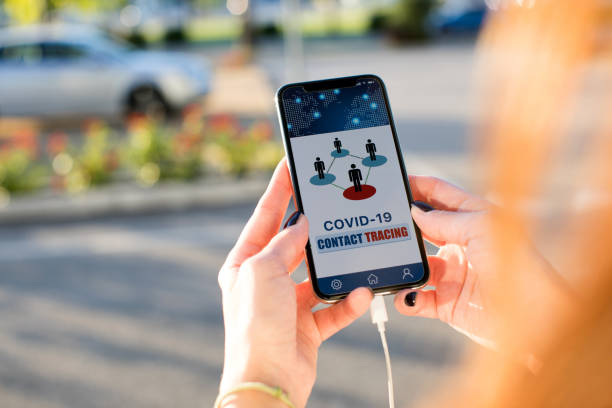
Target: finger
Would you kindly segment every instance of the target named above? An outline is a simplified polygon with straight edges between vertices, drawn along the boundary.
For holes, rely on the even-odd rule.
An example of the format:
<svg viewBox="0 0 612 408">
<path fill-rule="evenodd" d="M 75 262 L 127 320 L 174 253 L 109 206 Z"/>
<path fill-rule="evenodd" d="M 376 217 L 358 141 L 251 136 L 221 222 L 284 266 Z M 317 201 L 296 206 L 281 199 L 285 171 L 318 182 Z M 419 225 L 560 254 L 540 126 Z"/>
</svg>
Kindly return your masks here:
<svg viewBox="0 0 612 408">
<path fill-rule="evenodd" d="M 444 241 L 436 240 L 433 238 L 429 236 L 423 231 L 419 228 L 421 235 L 425 240 L 435 246 L 440 247 L 444 245 L 445 243 Z M 418 223 L 417 226 L 418 228 Z"/>
<path fill-rule="evenodd" d="M 296 285 L 296 295 L 298 307 L 310 310 L 320 303 L 321 301 L 316 295 L 313 290 L 311 282 L 308 279 Z"/>
<path fill-rule="evenodd" d="M 356 289 L 349 294 L 345 299 L 338 303 L 325 309 L 316 311 L 313 315 L 321 337 L 321 341 L 324 341 L 351 323 L 367 311 L 373 298 L 373 294 L 369 288 L 362 287 Z"/>
<path fill-rule="evenodd" d="M 248 266 L 245 270 L 255 271 L 258 275 L 269 276 L 291 273 L 303 256 L 305 246 L 308 239 L 308 221 L 304 215 L 301 214 L 296 224 L 285 229 L 278 233 L 262 251 L 247 260 L 244 265 Z"/>
<path fill-rule="evenodd" d="M 467 269 L 467 262 L 462 247 L 455 245 L 445 245 L 439 250 L 438 255 L 428 257 L 431 277 L 428 284 L 436 287 L 435 291 L 424 289 L 416 291 L 416 297 L 413 303 L 406 301 L 406 296 L 415 290 L 406 289 L 396 295 L 394 302 L 396 309 L 404 315 L 437 318 L 443 321 L 450 321 L 453 317 L 457 301 L 465 285 Z"/>
<path fill-rule="evenodd" d="M 413 205 L 411 212 L 414 220 L 424 234 L 432 239 L 441 243 L 452 243 L 466 246 L 470 240 L 482 235 L 485 231 L 484 218 L 484 212 L 458 212 L 437 210 L 425 212 Z"/>
<path fill-rule="evenodd" d="M 429 318 L 438 318 L 438 315 L 436 299 L 436 291 L 432 290 L 420 290 L 416 291 L 409 289 L 398 292 L 395 296 L 394 303 L 395 309 L 402 314 L 408 316 L 417 316 Z M 412 292 L 416 292 L 416 298 L 415 298 L 412 306 L 407 303 L 406 300 L 407 295 Z"/>
<path fill-rule="evenodd" d="M 488 207 L 489 203 L 485 200 L 466 192 L 460 188 L 439 178 L 427 176 L 417 176 L 411 175 L 409 178 L 410 187 L 414 200 L 418 201 L 422 201 L 433 206 L 434 208 L 444 210 L 465 210 L 473 211 L 482 210 Z"/>
<path fill-rule="evenodd" d="M 437 286 L 440 280 L 444 276 L 446 268 L 446 260 L 438 256 L 432 255 L 427 257 L 429 268 L 430 275 L 428 280 L 427 285 L 433 286 Z"/>
<path fill-rule="evenodd" d="M 226 264 L 235 265 L 240 265 L 244 260 L 260 251 L 278 232 L 288 205 L 289 200 L 292 194 L 292 188 L 286 162 L 286 159 L 282 159 L 277 166 L 272 177 L 267 189 L 259 201 L 252 215 L 243 230 L 236 244 L 227 259 Z"/>
</svg>

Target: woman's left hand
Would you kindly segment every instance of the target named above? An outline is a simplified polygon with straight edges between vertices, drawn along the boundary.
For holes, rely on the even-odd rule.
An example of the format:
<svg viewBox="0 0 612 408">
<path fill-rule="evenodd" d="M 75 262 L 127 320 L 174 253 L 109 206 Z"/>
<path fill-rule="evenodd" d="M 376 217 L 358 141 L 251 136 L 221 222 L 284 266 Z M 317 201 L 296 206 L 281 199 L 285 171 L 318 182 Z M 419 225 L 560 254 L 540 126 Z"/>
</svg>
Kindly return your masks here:
<svg viewBox="0 0 612 408">
<path fill-rule="evenodd" d="M 282 388 L 297 407 L 304 407 L 315 381 L 318 349 L 322 342 L 352 322 L 368 310 L 373 294 L 368 288 L 358 288 L 344 300 L 330 307 L 313 312 L 312 308 L 320 302 L 315 295 L 309 280 L 296 285 L 289 275 L 303 259 L 305 245 L 308 239 L 308 221 L 302 214 L 297 223 L 278 233 L 292 190 L 286 161 L 282 160 L 277 167 L 269 185 L 227 259 L 219 274 L 219 283 L 222 290 L 225 327 L 225 359 L 221 389 L 222 393 L 244 381 L 257 381 Z"/>
</svg>

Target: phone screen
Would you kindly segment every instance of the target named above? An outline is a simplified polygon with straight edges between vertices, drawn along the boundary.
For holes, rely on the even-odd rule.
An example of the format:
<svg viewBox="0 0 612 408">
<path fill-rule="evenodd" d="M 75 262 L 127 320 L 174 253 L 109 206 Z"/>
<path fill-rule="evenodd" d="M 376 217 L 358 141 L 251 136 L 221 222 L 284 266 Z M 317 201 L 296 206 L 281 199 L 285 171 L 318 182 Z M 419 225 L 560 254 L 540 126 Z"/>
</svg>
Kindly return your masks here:
<svg viewBox="0 0 612 408">
<path fill-rule="evenodd" d="M 315 271 L 318 291 L 326 296 L 345 294 L 360 286 L 382 288 L 420 283 L 427 279 L 422 256 L 422 241 L 415 230 L 410 211 L 409 194 L 404 181 L 402 159 L 396 143 L 383 85 L 375 78 L 367 77 L 351 86 L 310 91 L 299 85 L 286 87 L 280 94 L 285 120 L 285 126 L 303 211 L 309 220 L 310 268 Z"/>
</svg>

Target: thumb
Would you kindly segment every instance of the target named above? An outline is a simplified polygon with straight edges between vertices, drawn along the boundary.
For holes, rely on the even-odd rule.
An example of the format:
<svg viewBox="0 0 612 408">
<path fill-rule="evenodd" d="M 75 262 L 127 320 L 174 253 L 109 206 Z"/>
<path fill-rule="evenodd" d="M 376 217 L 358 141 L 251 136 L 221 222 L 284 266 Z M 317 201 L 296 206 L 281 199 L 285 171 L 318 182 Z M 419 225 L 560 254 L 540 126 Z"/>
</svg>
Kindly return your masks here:
<svg viewBox="0 0 612 408">
<path fill-rule="evenodd" d="M 259 254 L 254 257 L 281 266 L 284 273 L 290 273 L 299 265 L 304 255 L 304 251 L 308 238 L 308 221 L 305 215 L 301 214 L 296 224 L 286 228 L 277 234 Z"/>
<path fill-rule="evenodd" d="M 484 233 L 484 211 L 467 212 L 435 210 L 425 212 L 416 206 L 412 206 L 411 212 L 414 220 L 419 227 L 426 236 L 436 241 L 444 243 L 451 243 L 465 246 L 472 239 Z"/>
</svg>

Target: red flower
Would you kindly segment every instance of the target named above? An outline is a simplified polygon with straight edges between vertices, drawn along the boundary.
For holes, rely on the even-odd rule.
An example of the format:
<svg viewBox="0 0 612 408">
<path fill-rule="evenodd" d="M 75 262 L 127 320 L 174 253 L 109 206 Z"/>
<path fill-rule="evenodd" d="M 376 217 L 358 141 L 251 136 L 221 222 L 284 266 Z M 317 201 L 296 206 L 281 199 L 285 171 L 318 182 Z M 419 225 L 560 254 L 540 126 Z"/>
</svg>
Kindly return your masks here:
<svg viewBox="0 0 612 408">
<path fill-rule="evenodd" d="M 184 155 L 190 152 L 194 148 L 198 141 L 196 138 L 192 137 L 191 138 L 189 134 L 181 133 L 175 136 L 173 140 L 173 146 L 175 154 L 180 155 Z"/>
<path fill-rule="evenodd" d="M 14 134 L 12 140 L 14 149 L 20 149 L 25 151 L 32 157 L 36 156 L 38 151 L 37 136 L 31 129 L 22 129 Z"/>
<path fill-rule="evenodd" d="M 143 114 L 137 113 L 133 113 L 128 116 L 127 121 L 127 125 L 128 129 L 134 130 L 137 129 L 144 127 L 148 124 L 148 118 Z"/>
<path fill-rule="evenodd" d="M 5 155 L 9 153 L 13 150 L 13 146 L 9 143 L 5 142 L 6 143 L 0 143 L 0 157 Z"/>
<path fill-rule="evenodd" d="M 59 132 L 53 132 L 49 137 L 47 144 L 47 152 L 52 156 L 54 156 L 65 151 L 68 145 L 68 137 L 65 133 Z"/>
<path fill-rule="evenodd" d="M 53 190 L 60 191 L 65 189 L 66 185 L 65 177 L 63 176 L 56 175 L 52 175 L 50 181 L 50 186 Z"/>
<path fill-rule="evenodd" d="M 228 114 L 223 115 L 216 115 L 209 119 L 209 125 L 212 131 L 221 132 L 239 132 L 241 127 L 240 123 L 237 118 Z"/>
<path fill-rule="evenodd" d="M 101 120 L 97 119 L 88 119 L 85 123 L 84 127 L 85 133 L 87 137 L 91 137 L 97 134 L 98 131 L 104 127 L 104 123 Z"/>
<path fill-rule="evenodd" d="M 182 116 L 184 121 L 189 122 L 201 120 L 203 114 L 203 110 L 201 104 L 194 103 L 186 106 L 182 112 Z"/>
<path fill-rule="evenodd" d="M 106 154 L 105 159 L 105 169 L 110 172 L 111 172 L 117 169 L 119 165 L 119 156 L 115 150 L 111 150 Z"/>
<path fill-rule="evenodd" d="M 271 139 L 273 134 L 273 129 L 269 121 L 257 121 L 251 128 L 251 134 L 253 138 L 258 141 L 267 141 Z"/>
</svg>

